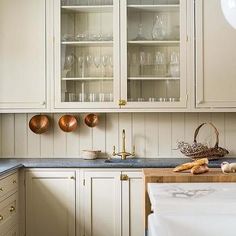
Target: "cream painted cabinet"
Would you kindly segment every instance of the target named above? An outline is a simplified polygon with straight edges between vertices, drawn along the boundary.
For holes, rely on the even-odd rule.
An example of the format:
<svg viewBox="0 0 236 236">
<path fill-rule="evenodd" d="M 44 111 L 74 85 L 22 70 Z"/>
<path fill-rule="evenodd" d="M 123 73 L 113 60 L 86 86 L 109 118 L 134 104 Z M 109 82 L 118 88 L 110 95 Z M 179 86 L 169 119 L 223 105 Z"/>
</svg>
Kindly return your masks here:
<svg viewBox="0 0 236 236">
<path fill-rule="evenodd" d="M 122 236 L 144 236 L 144 222 L 143 224 L 144 218 L 143 214 L 144 210 L 144 201 L 143 197 L 144 197 L 143 189 L 144 189 L 143 185 L 142 172 L 134 172 L 128 171 L 130 172 L 122 172 L 122 175 L 126 177 L 127 175 L 127 180 L 121 182 L 122 184 Z"/>
<path fill-rule="evenodd" d="M 127 104 L 121 108 L 144 108 L 148 109 L 155 108 L 185 108 L 187 104 L 187 94 L 186 77 L 187 69 L 186 65 L 187 57 L 187 0 L 128 0 L 120 0 L 121 42 L 121 56 L 122 60 L 121 67 L 121 99 L 127 101 Z"/>
<path fill-rule="evenodd" d="M 83 173 L 84 179 L 83 195 L 84 209 L 85 231 L 84 235 L 87 236 L 144 236 L 143 223 L 143 199 L 142 201 L 143 193 L 143 187 L 141 173 L 137 171 L 123 172 L 116 170 L 109 171 L 105 170 L 93 171 L 95 170 L 88 170 Z"/>
<path fill-rule="evenodd" d="M 1 34 L 0 41 L 0 110 L 12 111 L 32 109 L 38 109 L 42 110 L 47 108 L 47 80 L 49 76 L 47 72 L 53 63 L 50 60 L 51 56 L 47 53 L 50 47 L 52 48 L 53 41 L 48 34 L 49 26 L 47 26 L 49 19 L 47 15 L 49 10 L 51 1 L 41 0 L 0 0 L 0 30 Z"/>
<path fill-rule="evenodd" d="M 236 85 L 236 48 L 235 44 L 236 40 L 236 30 L 229 25 L 223 15 L 221 8 L 221 0 L 196 0 L 196 106 L 199 108 L 236 108 L 236 95 L 235 91 Z"/>
<path fill-rule="evenodd" d="M 26 236 L 75 236 L 75 181 L 75 171 L 55 170 L 56 171 L 50 170 L 35 170 L 26 172 Z"/>
<path fill-rule="evenodd" d="M 110 109 L 119 108 L 147 109 L 156 108 L 186 108 L 187 102 L 186 69 L 187 53 L 187 0 L 165 0 L 159 1 L 153 0 L 149 1 L 145 0 L 134 1 L 130 0 L 93 0 L 89 1 L 79 0 L 54 0 L 55 24 L 55 108 L 87 109 L 96 108 Z"/>
<path fill-rule="evenodd" d="M 84 191 L 83 195 L 84 199 L 84 209 L 85 231 L 85 236 L 121 236 L 121 189 L 120 172 L 110 171 L 85 171 L 84 174 Z"/>
</svg>

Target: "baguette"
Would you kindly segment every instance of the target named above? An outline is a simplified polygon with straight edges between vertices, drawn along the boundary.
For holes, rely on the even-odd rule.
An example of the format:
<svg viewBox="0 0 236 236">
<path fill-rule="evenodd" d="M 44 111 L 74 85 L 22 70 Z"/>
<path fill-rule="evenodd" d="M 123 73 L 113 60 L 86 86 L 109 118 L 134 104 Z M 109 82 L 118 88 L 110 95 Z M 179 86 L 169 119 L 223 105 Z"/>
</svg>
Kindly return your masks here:
<svg viewBox="0 0 236 236">
<path fill-rule="evenodd" d="M 187 163 L 180 165 L 173 169 L 175 170 L 172 171 L 177 172 L 178 172 L 191 169 L 195 166 L 207 165 L 209 162 L 207 158 L 202 158 L 204 159 L 195 160 L 197 161 Z"/>
<path fill-rule="evenodd" d="M 191 169 L 191 173 L 195 175 L 200 174 L 202 174 L 208 172 L 209 170 L 208 166 L 206 164 L 204 165 L 195 166 Z"/>
</svg>

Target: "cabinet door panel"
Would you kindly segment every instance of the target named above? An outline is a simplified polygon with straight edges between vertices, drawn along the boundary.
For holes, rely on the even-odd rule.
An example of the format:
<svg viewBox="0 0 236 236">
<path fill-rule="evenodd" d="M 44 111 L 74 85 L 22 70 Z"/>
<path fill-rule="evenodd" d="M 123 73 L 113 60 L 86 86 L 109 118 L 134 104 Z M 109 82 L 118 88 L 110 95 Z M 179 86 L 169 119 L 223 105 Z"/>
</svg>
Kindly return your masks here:
<svg viewBox="0 0 236 236">
<path fill-rule="evenodd" d="M 85 226 L 85 236 L 121 236 L 121 191 L 120 176 L 120 172 L 116 173 L 108 172 L 84 172 L 85 184 L 84 192 Z"/>
<path fill-rule="evenodd" d="M 46 77 L 45 73 L 46 69 L 46 39 L 46 0 L 0 0 L 0 33 L 1 31 L 0 45 L 0 108 L 45 108 L 46 92 Z"/>
<path fill-rule="evenodd" d="M 143 236 L 144 234 L 144 208 L 143 203 L 144 205 L 143 196 L 143 186 L 142 173 L 140 172 L 122 172 L 122 174 L 124 174 L 128 176 L 129 177 L 127 181 L 122 181 L 122 235 L 125 236 Z"/>
<path fill-rule="evenodd" d="M 235 45 L 236 39 L 236 30 L 229 25 L 223 15 L 221 8 L 221 0 L 196 0 L 196 36 L 197 62 L 196 66 L 197 92 L 196 107 L 214 107 L 219 108 L 232 107 L 236 107 L 236 95 L 235 91 L 236 83 L 236 49 Z"/>
<path fill-rule="evenodd" d="M 26 193 L 26 236 L 50 236 L 54 235 L 59 236 L 75 236 L 75 173 L 72 171 L 61 171 L 55 172 L 39 171 L 27 172 Z"/>
</svg>

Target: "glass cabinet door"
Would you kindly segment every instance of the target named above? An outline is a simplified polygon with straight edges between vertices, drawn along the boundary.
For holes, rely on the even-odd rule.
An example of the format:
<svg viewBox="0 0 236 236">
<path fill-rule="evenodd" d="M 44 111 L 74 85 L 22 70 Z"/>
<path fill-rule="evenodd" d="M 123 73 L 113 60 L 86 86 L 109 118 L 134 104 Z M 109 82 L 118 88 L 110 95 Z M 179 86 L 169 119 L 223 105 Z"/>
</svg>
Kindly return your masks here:
<svg viewBox="0 0 236 236">
<path fill-rule="evenodd" d="M 121 64 L 121 98 L 127 101 L 126 107 L 139 108 L 178 107 L 186 107 L 186 47 L 187 41 L 186 28 L 186 0 L 125 0 L 120 2 L 121 6 L 121 59 L 124 61 Z"/>
<path fill-rule="evenodd" d="M 55 11 L 55 46 L 56 44 L 55 57 L 56 62 L 55 71 L 55 103 L 56 108 L 113 108 L 118 105 L 119 95 L 119 29 L 119 4 L 119 0 L 57 0 L 54 7 Z"/>
</svg>

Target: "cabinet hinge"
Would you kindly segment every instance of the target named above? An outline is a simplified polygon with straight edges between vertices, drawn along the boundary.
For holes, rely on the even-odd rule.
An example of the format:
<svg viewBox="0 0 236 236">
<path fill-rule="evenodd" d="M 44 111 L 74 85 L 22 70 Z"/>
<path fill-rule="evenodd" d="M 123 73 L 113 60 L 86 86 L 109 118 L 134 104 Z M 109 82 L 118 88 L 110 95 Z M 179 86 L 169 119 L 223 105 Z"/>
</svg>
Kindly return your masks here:
<svg viewBox="0 0 236 236">
<path fill-rule="evenodd" d="M 186 41 L 187 43 L 189 40 L 189 36 L 187 34 Z"/>
<path fill-rule="evenodd" d="M 85 179 L 83 179 L 83 186 L 85 186 Z"/>
</svg>

